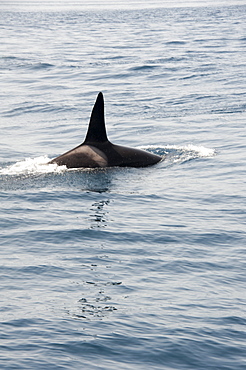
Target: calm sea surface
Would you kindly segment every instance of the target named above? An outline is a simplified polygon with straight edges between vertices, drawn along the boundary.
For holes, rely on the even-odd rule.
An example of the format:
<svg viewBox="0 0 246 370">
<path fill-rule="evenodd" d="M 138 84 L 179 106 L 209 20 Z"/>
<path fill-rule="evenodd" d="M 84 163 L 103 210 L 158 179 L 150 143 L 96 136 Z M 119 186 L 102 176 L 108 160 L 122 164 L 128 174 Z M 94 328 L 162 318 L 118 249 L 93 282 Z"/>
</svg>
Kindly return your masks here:
<svg viewBox="0 0 246 370">
<path fill-rule="evenodd" d="M 170 1 L 134 1 L 129 3 L 110 1 L 102 4 L 91 1 L 53 2 L 2 1 L 0 5 L 0 128 L 0 189 L 1 193 L 0 234 L 0 369 L 56 370 L 61 369 L 204 369 L 246 370 L 246 166 L 245 162 L 246 142 L 246 8 L 243 1 L 184 2 L 180 0 L 175 9 Z M 104 92 L 108 135 L 113 143 L 145 149 L 163 156 L 164 160 L 155 166 L 146 168 L 115 168 L 75 171 L 47 164 L 48 160 L 80 144 L 84 139 L 92 107 L 99 91 Z"/>
</svg>

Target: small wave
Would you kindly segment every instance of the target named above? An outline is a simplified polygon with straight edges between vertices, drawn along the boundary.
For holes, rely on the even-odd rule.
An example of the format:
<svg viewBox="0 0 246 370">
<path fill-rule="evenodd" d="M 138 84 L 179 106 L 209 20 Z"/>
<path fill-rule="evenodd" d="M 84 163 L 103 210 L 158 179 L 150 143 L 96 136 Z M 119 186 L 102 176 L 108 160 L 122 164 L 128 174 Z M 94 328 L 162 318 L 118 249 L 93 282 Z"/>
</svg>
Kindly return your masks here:
<svg viewBox="0 0 246 370">
<path fill-rule="evenodd" d="M 175 40 L 167 42 L 166 41 L 166 45 L 184 45 L 187 43 L 185 41 Z"/>
<path fill-rule="evenodd" d="M 129 69 L 129 70 L 134 71 L 142 71 L 151 70 L 157 67 L 156 65 L 142 65 L 140 66 L 136 66 Z"/>
<path fill-rule="evenodd" d="M 177 151 L 188 152 L 193 152 L 193 154 L 199 157 L 213 157 L 216 153 L 215 149 L 207 148 L 203 146 L 198 146 L 191 144 L 190 144 L 182 146 L 178 145 L 167 145 L 162 147 L 152 146 L 154 145 L 146 146 L 140 146 L 139 149 L 147 150 L 162 155 L 166 154 L 173 150 Z"/>
<path fill-rule="evenodd" d="M 53 64 L 42 62 L 44 63 L 34 63 L 29 66 L 29 68 L 35 70 L 39 70 L 53 68 L 54 66 Z"/>
<path fill-rule="evenodd" d="M 169 145 L 164 148 L 168 149 L 172 149 L 184 151 L 192 153 L 198 157 L 213 157 L 215 154 L 215 150 L 211 148 L 207 148 L 203 146 L 197 146 L 195 145 L 190 144 L 183 146 Z"/>
<path fill-rule="evenodd" d="M 70 111 L 74 109 L 68 106 L 56 106 L 52 104 L 47 103 L 43 104 L 39 103 L 41 104 L 28 104 L 24 105 L 21 107 L 14 108 L 10 110 L 2 112 L 5 117 L 12 117 L 30 113 L 42 113 L 40 112 L 48 113 L 46 112 L 51 113 L 55 112 L 56 113 Z"/>
<path fill-rule="evenodd" d="M 41 157 L 33 158 L 27 158 L 22 161 L 19 161 L 11 165 L 4 168 L 0 168 L 0 174 L 3 175 L 14 175 L 33 174 L 50 173 L 54 172 L 58 173 L 63 171 L 66 170 L 66 166 L 59 166 L 56 164 L 49 164 L 47 163 L 51 160 L 46 156 L 39 156 Z"/>
<path fill-rule="evenodd" d="M 140 149 L 144 149 L 154 153 L 163 157 L 167 163 L 183 163 L 193 159 L 213 157 L 217 153 L 214 149 L 203 147 L 205 146 L 198 146 L 190 144 L 182 146 L 176 145 L 169 145 L 162 147 L 151 146 L 145 147 L 140 147 Z"/>
<path fill-rule="evenodd" d="M 215 154 L 215 150 L 210 148 L 207 148 L 203 146 L 197 146 L 190 144 L 188 145 L 182 146 L 170 145 L 165 147 L 166 151 L 166 155 L 167 163 L 170 162 L 173 164 L 179 164 L 184 163 L 188 161 L 200 158 L 204 158 L 213 157 Z"/>
</svg>

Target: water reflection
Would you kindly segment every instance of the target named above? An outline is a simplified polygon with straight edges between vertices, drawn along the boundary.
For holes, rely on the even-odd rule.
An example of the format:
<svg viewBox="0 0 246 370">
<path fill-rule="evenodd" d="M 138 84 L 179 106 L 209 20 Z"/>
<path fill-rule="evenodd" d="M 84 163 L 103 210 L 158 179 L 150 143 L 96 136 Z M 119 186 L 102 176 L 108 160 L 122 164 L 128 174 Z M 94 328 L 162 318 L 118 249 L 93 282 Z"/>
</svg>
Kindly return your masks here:
<svg viewBox="0 0 246 370">
<path fill-rule="evenodd" d="M 105 208 L 109 203 L 111 201 L 107 200 L 101 200 L 103 201 L 98 201 L 93 203 L 91 208 L 89 209 L 94 212 L 91 215 L 90 213 L 91 224 L 90 228 L 92 229 L 99 228 L 107 226 L 107 222 L 108 220 L 107 218 L 108 212 Z"/>
<path fill-rule="evenodd" d="M 88 171 L 83 173 L 83 182 L 84 182 L 83 186 L 83 190 L 87 190 L 89 191 L 101 193 L 108 192 L 111 186 L 112 179 L 112 175 L 111 170 L 106 169 L 100 169 L 98 170 L 94 170 Z"/>
</svg>

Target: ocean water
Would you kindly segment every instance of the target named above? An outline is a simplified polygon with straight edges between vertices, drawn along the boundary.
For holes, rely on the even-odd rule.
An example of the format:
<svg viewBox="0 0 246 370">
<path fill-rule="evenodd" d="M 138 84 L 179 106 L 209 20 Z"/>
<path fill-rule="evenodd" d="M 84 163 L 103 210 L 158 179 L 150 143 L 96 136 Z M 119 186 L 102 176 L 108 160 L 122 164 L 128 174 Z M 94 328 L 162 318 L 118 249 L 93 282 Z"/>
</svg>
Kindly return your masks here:
<svg viewBox="0 0 246 370">
<path fill-rule="evenodd" d="M 245 1 L 176 1 L 152 1 L 114 2 L 73 1 L 69 2 L 2 1 L 0 5 L 0 63 L 1 95 L 0 184 L 1 197 L 0 230 L 0 369 L 11 369 L 205 369 L 246 370 L 246 270 L 245 199 L 246 47 Z M 70 170 L 46 163 L 52 158 L 74 147 L 83 141 L 94 102 L 99 91 L 104 92 L 108 135 L 113 143 L 145 149 L 163 156 L 163 161 L 149 168 L 119 168 Z"/>
</svg>

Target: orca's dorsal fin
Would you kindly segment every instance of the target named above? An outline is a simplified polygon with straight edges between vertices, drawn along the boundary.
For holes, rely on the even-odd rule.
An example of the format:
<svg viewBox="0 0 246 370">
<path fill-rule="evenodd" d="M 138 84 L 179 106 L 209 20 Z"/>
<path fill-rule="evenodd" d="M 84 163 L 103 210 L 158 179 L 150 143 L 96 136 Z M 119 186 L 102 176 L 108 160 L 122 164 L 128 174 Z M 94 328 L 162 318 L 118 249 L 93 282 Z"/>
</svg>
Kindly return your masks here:
<svg viewBox="0 0 246 370">
<path fill-rule="evenodd" d="M 86 137 L 84 143 L 95 142 L 103 142 L 108 141 L 105 124 L 104 111 L 104 101 L 103 94 L 100 92 L 98 95 L 91 114 L 89 125 Z"/>
</svg>

